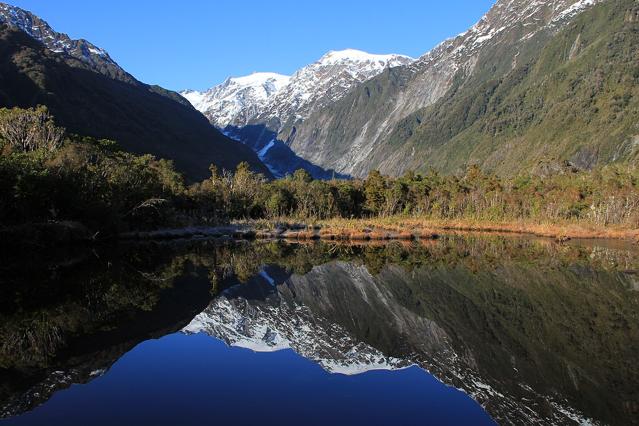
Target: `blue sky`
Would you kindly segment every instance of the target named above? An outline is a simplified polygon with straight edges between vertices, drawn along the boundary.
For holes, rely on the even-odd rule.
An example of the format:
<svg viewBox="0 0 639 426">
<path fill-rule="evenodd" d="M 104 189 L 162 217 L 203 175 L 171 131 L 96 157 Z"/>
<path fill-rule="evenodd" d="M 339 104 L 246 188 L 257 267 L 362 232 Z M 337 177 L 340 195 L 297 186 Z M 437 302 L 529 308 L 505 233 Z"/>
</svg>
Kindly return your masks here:
<svg viewBox="0 0 639 426">
<path fill-rule="evenodd" d="M 495 0 L 320 0 L 185 0 L 179 1 L 147 0 L 7 0 L 12 4 L 32 11 L 47 21 L 55 30 L 69 34 L 72 38 L 84 38 L 107 50 L 120 65 L 142 81 L 176 90 L 188 88 L 204 89 L 221 82 L 228 76 L 239 76 L 258 71 L 268 71 L 289 74 L 301 67 L 316 60 L 329 50 L 355 48 L 374 53 L 399 53 L 418 57 L 446 38 L 458 34 L 476 22 L 493 4 Z"/>
</svg>

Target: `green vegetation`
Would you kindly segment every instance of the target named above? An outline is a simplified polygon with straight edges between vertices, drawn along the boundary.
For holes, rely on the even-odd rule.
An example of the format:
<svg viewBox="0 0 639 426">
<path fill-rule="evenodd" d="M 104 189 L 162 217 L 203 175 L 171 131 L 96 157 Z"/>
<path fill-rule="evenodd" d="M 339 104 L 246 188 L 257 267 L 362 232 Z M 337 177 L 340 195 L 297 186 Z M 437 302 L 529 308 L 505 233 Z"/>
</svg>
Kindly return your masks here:
<svg viewBox="0 0 639 426">
<path fill-rule="evenodd" d="M 144 133 L 145 146 L 131 141 L 139 126 L 98 108 L 96 86 L 136 104 L 156 105 L 143 110 L 122 109 L 126 117 L 141 116 L 145 129 L 155 127 L 170 111 L 184 115 L 183 106 L 140 86 L 123 88 L 126 82 L 102 81 L 105 77 L 62 62 L 18 32 L 1 27 L 0 40 L 21 71 L 5 62 L 6 78 L 17 83 L 1 94 L 10 106 L 42 101 L 55 113 L 55 122 L 46 109 L 4 109 L 0 115 L 0 232 L 26 224 L 72 221 L 83 223 L 92 233 L 104 237 L 127 231 L 198 225 L 217 225 L 240 219 L 299 220 L 406 218 L 424 220 L 454 221 L 575 223 L 598 227 L 639 228 L 639 170 L 636 166 L 638 79 L 636 52 L 639 34 L 633 17 L 638 10 L 634 1 L 612 0 L 590 9 L 553 37 L 543 32 L 522 45 L 517 64 L 489 51 L 479 58 L 472 76 L 457 75 L 452 89 L 436 104 L 407 118 L 392 136 L 387 149 L 397 153 L 428 152 L 428 156 L 414 155 L 395 170 L 412 170 L 399 177 L 387 177 L 373 170 L 366 179 L 321 181 L 300 170 L 283 179 L 270 181 L 246 163 L 213 161 L 180 141 L 180 150 L 212 163 L 209 178 L 188 186 L 172 162 L 130 152 L 155 152 L 172 159 L 166 139 L 190 134 L 186 127 L 164 132 L 159 139 Z M 54 74 L 85 81 L 83 91 L 69 90 Z M 66 107 L 78 100 L 91 111 L 88 117 Z M 96 133 L 114 135 L 118 143 L 96 137 Z M 448 175 L 429 169 L 429 165 L 452 172 Z M 82 135 L 64 133 L 61 124 Z M 181 160 L 175 157 L 178 170 L 186 170 Z M 240 164 L 232 174 L 226 164 Z M 495 65 L 500 72 L 488 72 Z"/>
<path fill-rule="evenodd" d="M 299 170 L 292 176 L 270 183 L 241 166 L 235 176 L 214 174 L 210 179 L 189 189 L 190 198 L 209 201 L 217 216 L 226 214 L 225 219 L 254 218 L 277 219 L 282 216 L 302 219 L 355 218 L 374 218 L 398 215 L 430 219 L 466 219 L 496 221 L 521 220 L 556 221 L 572 220 L 600 226 L 620 225 L 632 228 L 639 226 L 639 170 L 633 167 L 616 165 L 597 169 L 591 172 L 578 171 L 568 167 L 548 176 L 524 175 L 514 178 L 501 178 L 494 174 L 485 173 L 475 166 L 470 167 L 463 176 L 447 176 L 432 172 L 423 175 L 410 172 L 399 178 L 386 177 L 373 170 L 365 180 L 341 180 L 323 181 L 313 180 L 306 172 Z"/>
<path fill-rule="evenodd" d="M 111 233 L 133 226 L 142 227 L 166 225 L 166 217 L 161 217 L 163 204 L 151 200 L 177 199 L 184 191 L 183 179 L 174 169 L 170 161 L 156 159 L 149 155 L 139 156 L 122 151 L 115 142 L 71 135 L 64 136 L 64 130 L 54 125 L 52 119 L 44 108 L 34 110 L 0 110 L 0 221 L 4 226 L 55 220 L 68 220 L 79 221 L 94 230 Z"/>
<path fill-rule="evenodd" d="M 68 134 L 54 122 L 45 107 L 35 109 L 0 110 L 0 220 L 5 229 L 31 223 L 70 221 L 80 222 L 102 237 L 130 230 L 144 230 L 195 225 L 217 225 L 240 219 L 270 219 L 291 218 L 309 220 L 403 217 L 438 220 L 456 220 L 574 222 L 602 227 L 613 225 L 634 229 L 639 226 L 639 169 L 625 165 L 610 165 L 586 173 L 567 166 L 562 168 L 542 167 L 543 173 L 504 178 L 472 166 L 462 175 L 442 175 L 433 171 L 423 174 L 410 172 L 399 178 L 386 177 L 373 170 L 365 180 L 315 180 L 302 169 L 283 179 L 269 181 L 242 162 L 234 174 L 211 167 L 211 178 L 187 187 L 170 161 L 124 152 L 115 142 Z"/>
<path fill-rule="evenodd" d="M 404 119 L 391 136 L 380 159 L 400 150 L 407 167 L 418 170 L 431 166 L 443 171 L 453 172 L 471 163 L 501 174 L 515 175 L 525 170 L 533 171 L 541 161 L 560 163 L 566 159 L 582 168 L 622 161 L 636 162 L 638 157 L 637 142 L 639 135 L 639 64 L 637 57 L 639 30 L 632 18 L 639 9 L 634 0 L 611 0 L 596 6 L 580 15 L 567 28 L 549 38 L 543 32 L 515 48 L 500 44 L 483 53 L 471 75 L 459 74 L 449 92 L 436 103 Z"/>
</svg>

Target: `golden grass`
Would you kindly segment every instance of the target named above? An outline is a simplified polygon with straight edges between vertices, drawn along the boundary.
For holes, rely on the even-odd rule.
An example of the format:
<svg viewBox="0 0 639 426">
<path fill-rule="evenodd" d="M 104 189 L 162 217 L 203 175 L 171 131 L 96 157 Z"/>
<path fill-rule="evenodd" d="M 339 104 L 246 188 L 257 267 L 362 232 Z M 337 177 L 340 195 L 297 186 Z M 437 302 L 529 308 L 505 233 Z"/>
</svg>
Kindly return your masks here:
<svg viewBox="0 0 639 426">
<path fill-rule="evenodd" d="M 619 239 L 639 241 L 639 229 L 616 226 L 597 226 L 593 224 L 572 222 L 547 222 L 521 221 L 499 222 L 463 219 L 448 220 L 405 217 L 388 217 L 368 219 L 343 219 L 339 218 L 306 222 L 308 226 L 305 230 L 287 231 L 280 235 L 284 238 L 301 240 L 318 239 L 349 241 L 370 241 L 428 239 L 436 238 L 438 233 L 447 232 L 481 232 L 519 234 L 525 234 L 552 238 L 562 241 L 569 239 Z M 274 221 L 260 220 L 248 223 L 253 227 L 263 231 L 258 231 L 257 236 L 278 236 L 273 230 L 276 224 Z M 278 222 L 299 223 L 295 220 L 283 220 Z"/>
<path fill-rule="evenodd" d="M 364 227 L 398 233 L 400 238 L 411 234 L 423 237 L 443 231 L 461 231 L 526 234 L 563 240 L 568 239 L 623 239 L 639 241 L 639 229 L 634 229 L 612 226 L 602 227 L 589 224 L 569 222 L 559 223 L 544 223 L 529 221 L 497 222 L 470 220 L 436 220 L 415 218 L 392 217 L 388 218 L 351 220 L 347 219 L 333 219 L 317 222 L 325 229 L 359 229 Z"/>
</svg>

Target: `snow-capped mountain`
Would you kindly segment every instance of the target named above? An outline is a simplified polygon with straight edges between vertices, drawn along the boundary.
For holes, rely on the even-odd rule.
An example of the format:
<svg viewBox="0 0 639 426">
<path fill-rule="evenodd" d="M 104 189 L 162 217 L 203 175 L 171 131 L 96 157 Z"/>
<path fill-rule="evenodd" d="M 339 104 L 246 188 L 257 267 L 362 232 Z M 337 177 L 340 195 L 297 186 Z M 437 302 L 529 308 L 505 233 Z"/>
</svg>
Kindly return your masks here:
<svg viewBox="0 0 639 426">
<path fill-rule="evenodd" d="M 484 16 L 468 30 L 443 42 L 416 60 L 398 55 L 376 56 L 353 50 L 330 52 L 316 62 L 298 70 L 280 90 L 272 92 L 268 100 L 251 109 L 252 103 L 239 105 L 229 113 L 206 107 L 206 103 L 200 102 L 197 107 L 218 127 L 224 129 L 227 135 L 248 145 L 256 152 L 263 152 L 262 158 L 277 175 L 289 172 L 287 165 L 294 158 L 301 159 L 324 170 L 332 170 L 343 175 L 362 177 L 374 168 L 391 175 L 398 175 L 424 166 L 426 160 L 434 157 L 425 147 L 422 153 L 413 146 L 400 144 L 411 135 L 403 121 L 443 98 L 456 83 L 461 89 L 458 95 L 463 96 L 465 85 L 472 87 L 506 75 L 513 70 L 530 62 L 558 32 L 565 28 L 579 14 L 604 0 L 498 0 Z M 285 146 L 293 155 L 275 157 L 272 148 Z"/>
<path fill-rule="evenodd" d="M 257 73 L 243 77 L 229 78 L 223 83 L 204 92 L 188 90 L 181 93 L 218 128 L 230 126 L 240 127 L 249 124 L 257 124 L 267 121 L 272 124 L 293 122 L 305 118 L 313 112 L 341 98 L 354 86 L 379 74 L 386 68 L 410 64 L 414 59 L 400 55 L 376 55 L 352 49 L 329 52 L 317 61 L 299 70 L 290 77 L 273 73 Z"/>
<path fill-rule="evenodd" d="M 290 77 L 274 73 L 255 73 L 248 76 L 229 78 L 220 85 L 216 86 L 205 92 L 191 91 L 185 91 L 181 93 L 194 107 L 205 114 L 216 127 L 223 128 L 229 125 L 245 125 L 253 118 L 258 115 L 266 108 L 268 101 L 289 83 Z"/>
<path fill-rule="evenodd" d="M 104 49 L 98 47 L 86 40 L 82 39 L 77 40 L 71 39 L 68 35 L 54 31 L 45 21 L 30 12 L 8 4 L 0 2 L 0 24 L 6 24 L 21 30 L 42 43 L 53 52 L 67 55 L 77 59 L 88 65 L 94 70 L 113 78 L 129 82 L 134 81 L 133 77 L 125 71 L 114 61 Z"/>
<path fill-rule="evenodd" d="M 455 37 L 448 39 L 418 59 L 410 68 L 416 72 L 420 72 L 425 68 L 439 64 L 447 60 L 453 62 L 452 68 L 456 71 L 466 65 L 471 72 L 474 64 L 469 58 L 479 53 L 482 47 L 493 42 L 500 42 L 498 35 L 510 30 L 518 29 L 518 41 L 526 40 L 543 30 L 555 27 L 559 27 L 587 8 L 604 0 L 537 0 L 526 2 L 519 0 L 500 0 L 479 21 L 468 30 Z"/>
<path fill-rule="evenodd" d="M 263 113 L 257 116 L 258 121 L 271 123 L 278 122 L 282 125 L 291 124 L 305 119 L 314 112 L 340 99 L 351 89 L 358 84 L 380 74 L 385 69 L 409 64 L 414 60 L 406 56 L 393 54 L 387 55 L 376 55 L 352 49 L 328 52 L 316 62 L 297 71 L 291 78 L 290 83 L 275 95 Z"/>
</svg>

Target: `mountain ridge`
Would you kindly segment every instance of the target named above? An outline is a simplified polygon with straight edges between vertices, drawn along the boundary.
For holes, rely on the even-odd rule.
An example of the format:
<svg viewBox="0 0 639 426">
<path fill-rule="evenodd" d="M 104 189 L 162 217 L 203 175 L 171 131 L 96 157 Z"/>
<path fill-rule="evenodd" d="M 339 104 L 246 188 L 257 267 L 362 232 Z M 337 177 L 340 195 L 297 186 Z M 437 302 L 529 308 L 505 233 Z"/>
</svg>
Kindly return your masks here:
<svg viewBox="0 0 639 426">
<path fill-rule="evenodd" d="M 241 161 L 247 161 L 252 168 L 268 177 L 273 176 L 250 149 L 228 138 L 209 125 L 208 121 L 181 96 L 158 86 L 151 86 L 138 81 L 115 63 L 106 52 L 83 40 L 73 41 L 63 34 L 57 33 L 43 20 L 27 11 L 0 3 L 0 107 L 18 107 L 27 108 L 45 104 L 60 125 L 66 127 L 72 133 L 117 141 L 125 150 L 138 154 L 150 154 L 174 161 L 175 167 L 191 181 L 203 180 L 210 176 L 209 168 L 212 163 L 222 169 L 234 170 Z M 35 36 L 24 30 L 26 25 Z"/>
<path fill-rule="evenodd" d="M 384 55 L 372 54 L 354 49 L 346 49 L 339 51 L 329 51 L 318 60 L 300 69 L 290 76 L 272 73 L 255 73 L 248 76 L 227 78 L 223 83 L 203 92 L 189 90 L 180 92 L 192 105 L 206 116 L 212 124 L 228 136 L 251 147 L 276 177 L 282 177 L 300 168 L 307 171 L 316 178 L 329 179 L 335 176 L 348 178 L 348 174 L 335 172 L 332 168 L 320 167 L 298 156 L 276 136 L 283 125 L 291 126 L 304 119 L 315 111 L 340 99 L 358 84 L 390 68 L 410 63 L 414 60 L 406 55 L 390 54 Z"/>
<path fill-rule="evenodd" d="M 107 51 L 83 39 L 73 40 L 66 34 L 55 31 L 48 23 L 36 15 L 23 9 L 0 1 L 0 22 L 19 29 L 40 42 L 53 52 L 67 55 L 80 60 L 97 72 L 112 78 L 128 82 L 135 82 L 135 78 L 128 73 L 113 60 Z"/>
<path fill-rule="evenodd" d="M 228 126 L 240 126 L 275 119 L 285 122 L 312 112 L 326 101 L 322 99 L 328 89 L 329 102 L 339 98 L 355 84 L 374 76 L 388 67 L 400 66 L 414 61 L 409 56 L 395 54 L 372 54 L 354 49 L 345 49 L 338 51 L 329 51 L 318 60 L 301 68 L 290 76 L 269 72 L 258 72 L 245 76 L 227 78 L 224 82 L 203 92 L 188 90 L 180 92 L 217 127 L 222 129 Z"/>
</svg>

